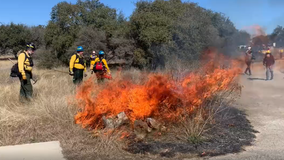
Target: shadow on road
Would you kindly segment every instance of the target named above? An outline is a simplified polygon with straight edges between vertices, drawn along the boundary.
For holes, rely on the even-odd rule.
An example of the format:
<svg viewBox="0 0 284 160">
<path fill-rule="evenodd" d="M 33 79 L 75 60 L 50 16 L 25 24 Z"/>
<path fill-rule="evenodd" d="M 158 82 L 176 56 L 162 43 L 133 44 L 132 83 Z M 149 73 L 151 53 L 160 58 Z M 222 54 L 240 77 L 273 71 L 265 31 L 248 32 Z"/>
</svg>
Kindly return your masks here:
<svg viewBox="0 0 284 160">
<path fill-rule="evenodd" d="M 267 79 L 263 78 L 249 78 L 247 79 L 252 81 L 255 80 L 261 80 L 265 81 Z"/>
</svg>

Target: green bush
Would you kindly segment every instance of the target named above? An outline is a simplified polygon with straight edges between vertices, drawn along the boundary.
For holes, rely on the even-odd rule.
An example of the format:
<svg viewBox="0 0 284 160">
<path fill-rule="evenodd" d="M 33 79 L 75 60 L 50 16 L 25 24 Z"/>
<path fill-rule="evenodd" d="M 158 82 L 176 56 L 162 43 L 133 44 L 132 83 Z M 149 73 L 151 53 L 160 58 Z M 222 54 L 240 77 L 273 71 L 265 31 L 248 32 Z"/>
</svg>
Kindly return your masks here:
<svg viewBox="0 0 284 160">
<path fill-rule="evenodd" d="M 55 67 L 59 67 L 58 66 L 63 64 L 57 59 L 55 54 L 49 50 L 43 48 L 39 48 L 35 53 L 34 58 L 36 63 L 36 67 L 40 68 L 44 68 L 51 69 Z"/>
</svg>

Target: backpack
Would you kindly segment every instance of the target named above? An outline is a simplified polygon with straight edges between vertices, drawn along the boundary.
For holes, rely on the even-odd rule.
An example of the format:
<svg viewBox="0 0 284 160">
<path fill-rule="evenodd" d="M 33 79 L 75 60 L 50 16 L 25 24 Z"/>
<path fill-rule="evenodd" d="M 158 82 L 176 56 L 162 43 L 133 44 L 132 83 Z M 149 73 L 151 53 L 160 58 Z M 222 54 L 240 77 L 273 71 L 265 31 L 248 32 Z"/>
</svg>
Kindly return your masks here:
<svg viewBox="0 0 284 160">
<path fill-rule="evenodd" d="M 13 65 L 11 69 L 10 76 L 11 77 L 19 77 L 21 74 L 19 71 L 18 67 L 18 63 L 17 63 Z"/>
<path fill-rule="evenodd" d="M 94 70 L 97 71 L 102 71 L 104 69 L 104 65 L 101 59 L 100 60 L 100 61 L 95 63 L 94 66 Z"/>
<path fill-rule="evenodd" d="M 76 57 L 76 58 L 73 65 L 74 68 L 73 68 L 73 73 L 75 70 L 74 69 L 75 69 L 74 65 L 76 64 L 80 64 L 84 66 L 85 62 L 83 58 L 80 58 L 78 54 L 76 53 L 71 56 L 71 57 L 75 55 Z M 77 59 L 79 59 L 79 62 L 76 62 Z M 69 68 L 68 71 L 70 71 Z"/>
<path fill-rule="evenodd" d="M 18 63 L 18 62 L 12 66 L 10 74 L 10 77 L 20 77 L 21 75 L 20 71 L 19 73 Z M 31 66 L 33 66 L 33 63 L 31 59 L 29 57 L 29 59 Z M 25 62 L 27 58 L 28 60 L 28 58 L 25 53 L 25 60 L 24 60 Z M 17 61 L 18 60 L 18 56 L 16 56 Z"/>
</svg>

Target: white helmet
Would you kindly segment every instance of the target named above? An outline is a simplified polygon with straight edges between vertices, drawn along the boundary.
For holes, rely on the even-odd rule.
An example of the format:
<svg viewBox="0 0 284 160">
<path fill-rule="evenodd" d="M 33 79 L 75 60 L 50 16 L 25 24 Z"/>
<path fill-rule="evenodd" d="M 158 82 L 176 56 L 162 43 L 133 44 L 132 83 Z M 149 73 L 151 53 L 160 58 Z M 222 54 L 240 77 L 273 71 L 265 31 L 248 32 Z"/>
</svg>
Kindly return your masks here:
<svg viewBox="0 0 284 160">
<path fill-rule="evenodd" d="M 251 50 L 251 47 L 248 47 L 248 50 Z"/>
</svg>

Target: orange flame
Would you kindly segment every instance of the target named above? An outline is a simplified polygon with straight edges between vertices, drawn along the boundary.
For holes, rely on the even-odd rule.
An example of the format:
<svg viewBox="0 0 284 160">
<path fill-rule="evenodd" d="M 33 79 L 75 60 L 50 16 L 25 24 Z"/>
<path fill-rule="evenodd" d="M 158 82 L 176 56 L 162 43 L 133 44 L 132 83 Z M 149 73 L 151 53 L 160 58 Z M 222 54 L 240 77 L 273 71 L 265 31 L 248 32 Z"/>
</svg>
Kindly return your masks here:
<svg viewBox="0 0 284 160">
<path fill-rule="evenodd" d="M 126 131 L 125 131 L 121 133 L 120 139 L 122 139 L 126 138 L 130 136 L 130 135 L 131 134 Z"/>
<path fill-rule="evenodd" d="M 205 101 L 221 91 L 226 90 L 237 76 L 240 70 L 232 60 L 230 63 L 231 67 L 222 69 L 222 65 L 212 61 L 206 64 L 202 69 L 205 73 L 198 72 L 183 76 L 182 80 L 176 81 L 170 79 L 171 76 L 158 73 L 153 73 L 149 74 L 146 81 L 141 84 L 136 84 L 131 80 L 124 78 L 114 80 L 102 87 L 95 84 L 92 79 L 85 81 L 77 91 L 76 98 L 81 111 L 79 111 L 75 117 L 75 122 L 85 128 L 103 127 L 102 116 L 113 117 L 122 112 L 124 112 L 132 123 L 136 120 L 143 120 L 149 117 L 151 117 L 163 122 L 175 122 L 179 120 L 183 114 L 189 114 L 202 105 Z"/>
</svg>

